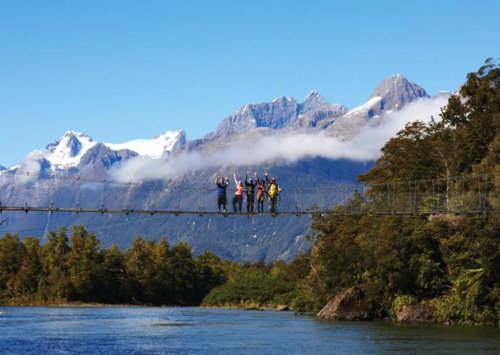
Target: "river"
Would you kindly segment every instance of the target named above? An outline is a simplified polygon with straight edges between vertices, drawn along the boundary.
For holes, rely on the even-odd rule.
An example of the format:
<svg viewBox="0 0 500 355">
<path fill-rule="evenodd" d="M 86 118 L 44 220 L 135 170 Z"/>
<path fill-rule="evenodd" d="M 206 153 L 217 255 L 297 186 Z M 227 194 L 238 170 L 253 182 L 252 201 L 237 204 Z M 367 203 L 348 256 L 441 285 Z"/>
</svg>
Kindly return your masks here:
<svg viewBox="0 0 500 355">
<path fill-rule="evenodd" d="M 292 312 L 254 311 L 227 309 L 128 307 L 0 307 L 0 354 L 218 354 L 317 354 L 415 353 L 441 354 L 446 353 L 474 354 L 483 353 L 500 354 L 500 329 L 487 327 L 433 326 L 400 325 L 387 322 L 319 322 L 307 316 L 296 316 Z"/>
</svg>

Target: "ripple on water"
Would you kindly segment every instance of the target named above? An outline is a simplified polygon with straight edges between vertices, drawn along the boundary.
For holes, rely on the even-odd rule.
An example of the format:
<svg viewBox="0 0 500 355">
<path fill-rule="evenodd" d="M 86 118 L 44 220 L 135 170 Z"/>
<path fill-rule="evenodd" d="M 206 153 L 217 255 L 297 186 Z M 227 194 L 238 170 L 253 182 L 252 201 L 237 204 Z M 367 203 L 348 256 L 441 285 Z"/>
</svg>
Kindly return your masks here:
<svg viewBox="0 0 500 355">
<path fill-rule="evenodd" d="M 316 322 L 312 317 L 296 316 L 291 312 L 252 311 L 191 308 L 145 307 L 139 308 L 117 307 L 74 308 L 70 307 L 0 307 L 0 354 L 44 354 L 50 349 L 51 353 L 72 354 L 90 354 L 103 353 L 107 355 L 122 354 L 166 354 L 232 354 L 296 354 L 311 353 L 316 355 L 338 353 L 398 353 L 403 352 L 432 354 L 439 353 L 500 353 L 500 329 L 481 327 L 401 326 L 386 322 L 351 323 L 347 322 Z"/>
</svg>

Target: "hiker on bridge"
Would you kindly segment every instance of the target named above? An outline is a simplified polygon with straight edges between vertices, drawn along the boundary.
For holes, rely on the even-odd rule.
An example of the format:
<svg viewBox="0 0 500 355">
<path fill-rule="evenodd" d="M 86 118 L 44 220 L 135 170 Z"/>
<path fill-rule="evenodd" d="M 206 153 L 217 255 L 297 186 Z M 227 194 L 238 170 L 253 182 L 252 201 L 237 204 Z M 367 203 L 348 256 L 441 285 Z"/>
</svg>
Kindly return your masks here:
<svg viewBox="0 0 500 355">
<path fill-rule="evenodd" d="M 247 213 L 253 213 L 254 211 L 255 190 L 257 183 L 252 180 L 252 178 L 248 179 L 248 174 L 245 174 L 246 197 L 247 206 Z"/>
<path fill-rule="evenodd" d="M 236 186 L 236 188 L 234 196 L 232 202 L 233 207 L 233 211 L 236 213 L 237 212 L 241 213 L 243 198 L 243 194 L 246 190 L 241 180 L 237 180 L 235 172 L 233 175 Z"/>
<path fill-rule="evenodd" d="M 223 208 L 223 212 L 226 213 L 227 209 L 227 199 L 226 192 L 227 188 L 229 185 L 229 181 L 228 177 L 222 178 L 224 177 L 217 177 L 216 179 L 216 183 L 218 194 L 218 210 L 219 214 L 221 211 L 221 207 Z"/>
<path fill-rule="evenodd" d="M 259 174 L 255 173 L 255 177 L 257 185 L 257 208 L 259 213 L 264 212 L 264 201 L 266 193 L 266 189 L 265 182 L 264 180 L 260 180 L 258 175 Z"/>
<path fill-rule="evenodd" d="M 279 197 L 279 193 L 283 190 L 283 188 L 277 184 L 276 178 L 274 177 L 270 180 L 267 172 L 266 171 L 265 176 L 266 182 L 268 186 L 268 194 L 270 202 L 270 212 L 273 213 L 277 212 L 277 206 Z"/>
</svg>

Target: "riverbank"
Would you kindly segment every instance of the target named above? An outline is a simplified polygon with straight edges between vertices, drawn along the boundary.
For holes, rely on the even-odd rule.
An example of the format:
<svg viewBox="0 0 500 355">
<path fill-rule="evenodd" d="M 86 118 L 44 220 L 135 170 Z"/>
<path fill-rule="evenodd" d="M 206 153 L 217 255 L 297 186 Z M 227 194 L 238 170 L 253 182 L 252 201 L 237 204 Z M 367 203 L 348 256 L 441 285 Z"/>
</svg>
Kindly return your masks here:
<svg viewBox="0 0 500 355">
<path fill-rule="evenodd" d="M 95 303 L 93 302 L 68 301 L 60 300 L 62 301 L 29 301 L 25 302 L 13 303 L 0 304 L 0 307 L 150 307 L 151 305 L 124 304 Z"/>
<path fill-rule="evenodd" d="M 182 308 L 195 307 L 203 309 L 230 309 L 253 310 L 267 311 L 271 310 L 282 311 L 290 311 L 289 307 L 285 305 L 261 305 L 253 302 L 237 303 L 228 303 L 220 305 L 208 305 L 204 304 L 197 306 L 162 305 L 158 306 L 147 304 L 119 304 L 101 303 L 91 302 L 71 301 L 59 300 L 57 301 L 31 301 L 12 303 L 0 304 L 0 307 L 138 307 L 172 307 L 176 308 L 178 307 Z"/>
</svg>

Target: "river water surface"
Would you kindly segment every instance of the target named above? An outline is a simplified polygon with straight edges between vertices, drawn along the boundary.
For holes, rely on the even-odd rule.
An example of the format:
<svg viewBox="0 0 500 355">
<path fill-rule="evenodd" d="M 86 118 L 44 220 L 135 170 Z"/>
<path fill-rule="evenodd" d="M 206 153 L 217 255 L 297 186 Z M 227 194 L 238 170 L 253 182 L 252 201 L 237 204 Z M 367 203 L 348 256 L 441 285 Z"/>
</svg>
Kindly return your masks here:
<svg viewBox="0 0 500 355">
<path fill-rule="evenodd" d="M 0 307 L 0 354 L 194 354 L 322 354 L 413 353 L 500 354 L 500 330 L 488 327 L 424 326 L 400 325 L 384 322 L 319 322 L 309 317 L 297 316 L 290 312 L 232 310 L 228 309 L 126 307 Z"/>
</svg>

